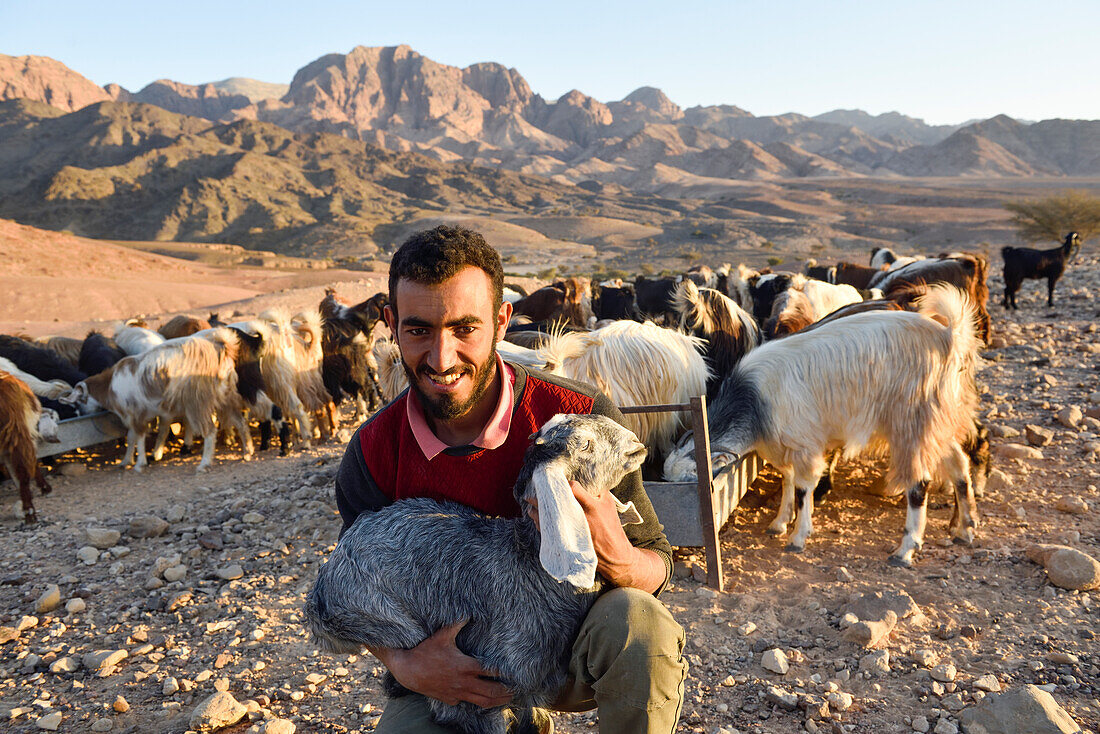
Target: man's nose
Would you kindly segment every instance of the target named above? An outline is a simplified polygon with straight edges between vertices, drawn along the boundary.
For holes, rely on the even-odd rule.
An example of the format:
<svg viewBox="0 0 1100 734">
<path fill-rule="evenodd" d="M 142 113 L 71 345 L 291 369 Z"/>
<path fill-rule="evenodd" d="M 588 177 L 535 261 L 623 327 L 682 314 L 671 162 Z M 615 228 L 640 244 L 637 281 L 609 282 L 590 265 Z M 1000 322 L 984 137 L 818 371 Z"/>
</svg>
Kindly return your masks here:
<svg viewBox="0 0 1100 734">
<path fill-rule="evenodd" d="M 428 366 L 437 373 L 443 373 L 454 367 L 457 363 L 455 341 L 451 335 L 443 332 L 434 339 L 429 353 Z"/>
</svg>

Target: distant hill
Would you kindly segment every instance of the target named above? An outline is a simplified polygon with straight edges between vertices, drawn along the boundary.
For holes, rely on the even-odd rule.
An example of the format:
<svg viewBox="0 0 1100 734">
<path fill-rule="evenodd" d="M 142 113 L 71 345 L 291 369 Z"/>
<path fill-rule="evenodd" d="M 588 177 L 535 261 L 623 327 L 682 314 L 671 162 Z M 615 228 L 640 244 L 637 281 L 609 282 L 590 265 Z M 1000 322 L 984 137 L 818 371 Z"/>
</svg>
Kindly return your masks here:
<svg viewBox="0 0 1100 734">
<path fill-rule="evenodd" d="M 246 97 L 252 102 L 258 102 L 265 99 L 280 98 L 289 90 L 289 84 L 267 82 L 241 77 L 232 77 L 220 81 L 210 82 L 211 86 L 224 93 L 232 95 L 241 95 Z"/>
<path fill-rule="evenodd" d="M 517 173 L 479 167 L 466 162 L 443 163 L 413 153 L 396 153 L 336 135 L 292 132 L 272 124 L 247 119 L 213 126 L 206 119 L 176 114 L 148 104 L 101 102 L 67 114 L 38 102 L 17 100 L 0 103 L 0 215 L 39 227 L 99 238 L 225 242 L 297 255 L 369 256 L 394 242 L 407 223 L 430 216 L 526 215 L 539 210 L 581 211 L 629 220 L 661 218 L 659 201 L 621 202 L 572 186 Z M 532 230 L 531 237 L 545 258 L 577 244 L 549 241 Z M 679 217 L 673 208 L 666 207 L 664 218 Z"/>
<path fill-rule="evenodd" d="M 75 111 L 93 103 L 111 99 L 105 90 L 58 61 L 47 57 L 35 56 L 9 56 L 0 54 L 0 101 L 12 99 L 28 99 L 41 102 L 65 111 Z"/>
<path fill-rule="evenodd" d="M 467 163 L 596 187 L 616 187 L 674 197 L 717 196 L 740 180 L 920 176 L 1100 176 L 1100 122 L 1052 120 L 1029 124 L 1002 116 L 965 125 L 931 125 L 895 112 L 875 115 L 859 110 L 836 110 L 812 117 L 794 113 L 759 117 L 731 104 L 682 109 L 658 88 L 643 86 L 618 101 L 602 102 L 575 88 L 554 101 L 536 94 L 518 71 L 490 61 L 461 68 L 439 63 L 406 46 L 357 47 L 345 54 L 327 54 L 301 67 L 287 86 L 236 78 L 196 86 L 161 79 L 134 93 L 112 84 L 103 90 L 58 62 L 38 57 L 0 57 L 0 89 L 7 98 L 23 97 L 70 111 L 104 99 L 151 104 L 169 111 L 220 123 L 248 120 L 269 123 L 299 134 L 333 134 L 393 151 L 421 153 L 441 163 Z"/>
</svg>

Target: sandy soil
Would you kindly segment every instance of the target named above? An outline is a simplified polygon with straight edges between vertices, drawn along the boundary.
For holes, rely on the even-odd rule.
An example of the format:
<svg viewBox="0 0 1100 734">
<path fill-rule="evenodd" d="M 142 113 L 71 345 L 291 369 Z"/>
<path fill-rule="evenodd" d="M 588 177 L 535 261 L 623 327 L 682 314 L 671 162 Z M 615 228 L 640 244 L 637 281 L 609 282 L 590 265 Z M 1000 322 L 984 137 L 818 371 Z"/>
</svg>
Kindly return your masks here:
<svg viewBox="0 0 1100 734">
<path fill-rule="evenodd" d="M 1097 330 L 1100 259 L 1082 256 L 1059 285 L 1057 309 L 1046 309 L 1035 282 L 1026 283 L 1018 314 L 990 305 L 999 342 L 981 371 L 983 417 L 1003 435 L 1033 423 L 1054 432 L 1041 460 L 994 459 L 999 475 L 978 503 L 983 522 L 974 548 L 951 545 L 946 536 L 952 506 L 946 496 L 932 499 L 925 546 L 911 571 L 888 567 L 886 557 L 903 535 L 904 504 L 874 494 L 881 466 L 872 462 L 842 463 L 838 486 L 815 514 L 815 532 L 803 554 L 784 552 L 784 541 L 763 533 L 777 506 L 776 483 L 765 474 L 721 534 L 729 591 L 719 596 L 697 581 L 703 562 L 699 549 L 680 549 L 674 586 L 662 597 L 688 633 L 689 676 L 680 732 L 910 732 L 916 716 L 951 726 L 958 710 L 986 695 L 973 684 L 988 673 L 1006 688 L 1026 683 L 1051 684 L 1055 698 L 1085 730 L 1100 733 L 1100 604 L 1091 593 L 1057 590 L 1024 552 L 1034 542 L 1062 542 L 1100 558 L 1100 474 L 1095 450 L 1100 424 L 1089 418 L 1072 430 L 1053 418 L 1064 405 L 1096 410 L 1087 398 L 1100 390 Z M 10 509 L 17 500 L 10 482 L 2 485 L 4 552 L 0 557 L 0 625 L 15 626 L 49 584 L 58 584 L 62 608 L 42 615 L 14 641 L 0 645 L 0 719 L 6 732 L 33 732 L 43 714 L 62 713 L 61 731 L 159 732 L 182 732 L 197 705 L 221 686 L 250 707 L 256 727 L 273 718 L 287 718 L 305 732 L 370 732 L 384 700 L 376 681 L 382 670 L 372 656 L 337 657 L 318 653 L 309 642 L 298 611 L 318 565 L 336 541 L 338 526 L 330 479 L 343 451 L 340 441 L 281 458 L 274 451 L 246 464 L 229 448 L 207 475 L 193 475 L 197 458 L 176 453 L 141 475 L 111 467 L 117 448 L 66 457 L 64 463 L 86 465 L 88 470 L 53 468 L 54 493 L 34 498 L 42 523 L 26 530 Z M 865 651 L 842 637 L 842 617 L 853 600 L 866 592 L 908 592 L 921 612 L 901 621 L 884 644 L 890 655 L 889 673 L 863 675 L 859 666 Z M 817 722 L 768 700 L 772 685 L 791 693 L 826 694 L 831 686 L 852 696 L 851 706 Z M 76 560 L 89 526 L 120 529 L 125 550 L 106 551 L 92 566 Z M 164 535 L 148 538 L 126 537 L 130 521 L 140 514 L 172 519 Z M 97 673 L 78 664 L 85 652 L 125 649 L 127 658 Z M 556 715 L 557 731 L 572 734 L 597 730 L 592 714 Z M 761 667 L 762 653 L 774 647 L 784 650 L 792 666 L 782 677 Z M 186 567 L 183 580 L 151 583 L 162 558 Z M 931 678 L 927 662 L 955 664 L 956 680 L 941 684 Z M 1066 496 L 1085 499 L 1086 512 L 1074 515 L 1055 508 Z M 218 574 L 238 563 L 244 576 L 228 581 Z M 87 610 L 67 614 L 64 604 L 82 598 Z M 72 673 L 56 663 L 66 657 L 78 662 Z M 254 724 L 247 720 L 225 731 L 242 732 Z M 1024 438 L 995 438 L 998 447 Z M 304 297 L 315 285 L 291 292 Z M 1002 290 L 994 275 L 990 292 Z"/>
</svg>

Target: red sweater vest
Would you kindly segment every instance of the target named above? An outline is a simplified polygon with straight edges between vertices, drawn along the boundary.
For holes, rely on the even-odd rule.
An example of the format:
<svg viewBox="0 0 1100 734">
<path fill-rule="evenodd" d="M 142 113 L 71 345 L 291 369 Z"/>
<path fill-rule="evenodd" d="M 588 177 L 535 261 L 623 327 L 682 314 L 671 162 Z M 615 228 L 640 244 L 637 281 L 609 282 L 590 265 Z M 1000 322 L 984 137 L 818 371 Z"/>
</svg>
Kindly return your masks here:
<svg viewBox="0 0 1100 734">
<path fill-rule="evenodd" d="M 439 454 L 429 462 L 418 445 L 407 420 L 405 401 L 409 399 L 409 392 L 396 400 L 359 432 L 362 454 L 371 476 L 382 493 L 394 500 L 417 497 L 458 502 L 492 516 L 515 517 L 521 513 L 512 488 L 521 468 L 530 436 L 556 413 L 587 414 L 592 411 L 593 399 L 576 391 L 548 382 L 528 373 L 523 392 L 514 408 L 508 437 L 503 445 L 494 450 L 480 449 L 464 455 Z"/>
</svg>

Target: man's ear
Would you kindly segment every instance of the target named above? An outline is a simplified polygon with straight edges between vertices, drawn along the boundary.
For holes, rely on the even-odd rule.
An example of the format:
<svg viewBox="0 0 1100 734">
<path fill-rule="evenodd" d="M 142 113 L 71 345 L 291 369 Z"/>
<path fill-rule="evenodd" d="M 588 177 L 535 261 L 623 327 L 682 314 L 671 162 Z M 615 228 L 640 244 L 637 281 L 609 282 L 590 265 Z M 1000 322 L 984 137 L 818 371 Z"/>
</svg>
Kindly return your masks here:
<svg viewBox="0 0 1100 734">
<path fill-rule="evenodd" d="M 386 305 L 383 310 L 383 315 L 385 322 L 395 340 L 397 336 L 397 318 L 396 313 L 391 305 Z"/>
<path fill-rule="evenodd" d="M 503 301 L 497 315 L 497 341 L 502 340 L 506 333 L 507 327 L 513 311 L 513 304 L 507 301 Z"/>
</svg>

